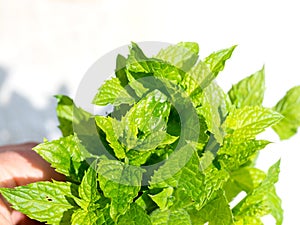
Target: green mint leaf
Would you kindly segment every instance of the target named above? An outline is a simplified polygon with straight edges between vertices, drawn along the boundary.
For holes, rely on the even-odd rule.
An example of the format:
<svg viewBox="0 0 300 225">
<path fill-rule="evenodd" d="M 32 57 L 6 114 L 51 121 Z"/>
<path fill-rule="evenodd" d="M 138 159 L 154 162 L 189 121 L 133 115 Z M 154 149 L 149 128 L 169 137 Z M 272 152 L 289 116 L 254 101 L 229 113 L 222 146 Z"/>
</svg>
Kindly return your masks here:
<svg viewBox="0 0 300 225">
<path fill-rule="evenodd" d="M 97 224 L 101 225 L 105 223 L 114 224 L 113 220 L 110 218 L 109 211 L 109 207 L 110 201 L 101 194 L 98 190 L 98 186 L 96 168 L 95 169 L 96 160 L 89 168 L 86 172 L 78 189 L 78 198 L 74 196 L 74 201 L 82 208 L 77 210 L 73 214 L 71 219 L 72 225 L 87 224 L 91 224 L 92 225 Z"/>
<path fill-rule="evenodd" d="M 248 167 L 243 167 L 239 169 L 231 172 L 230 175 L 230 179 L 224 184 L 223 188 L 225 192 L 227 200 L 231 201 L 242 191 L 246 191 L 244 192 L 249 193 L 251 192 L 260 185 L 267 175 L 262 171 L 256 168 Z"/>
<path fill-rule="evenodd" d="M 98 165 L 98 169 L 97 170 L 100 187 L 103 192 L 104 196 L 111 199 L 110 214 L 112 218 L 116 221 L 119 216 L 125 214 L 130 207 L 130 205 L 133 201 L 133 199 L 137 196 L 139 191 L 141 187 L 142 175 L 144 171 L 141 168 L 124 164 L 124 163 L 115 160 L 101 159 Z"/>
<path fill-rule="evenodd" d="M 124 118 L 125 122 L 130 123 L 136 124 L 139 130 L 145 133 L 153 132 L 157 131 L 166 130 L 167 127 L 168 117 L 170 113 L 171 105 L 168 101 L 168 97 L 158 90 L 154 90 L 141 99 L 136 105 L 131 108 Z"/>
<path fill-rule="evenodd" d="M 144 151 L 152 151 L 159 147 L 164 147 L 171 144 L 177 140 L 177 137 L 172 136 L 165 132 L 167 127 L 168 117 L 170 113 L 170 103 L 167 102 L 167 97 L 159 91 L 155 90 L 143 98 L 127 112 L 125 116 L 122 117 L 120 121 L 110 117 L 96 116 L 96 124 L 102 129 L 106 135 L 106 139 L 114 151 L 115 155 L 120 159 L 125 158 L 125 153 L 132 165 L 140 165 L 144 164 L 151 153 L 144 153 Z"/>
<path fill-rule="evenodd" d="M 76 182 L 80 182 L 83 176 L 84 172 L 88 167 L 88 162 L 87 164 L 86 159 L 93 157 L 93 155 L 89 153 L 81 143 L 77 136 L 67 136 L 69 137 L 64 137 L 57 140 L 51 141 L 47 141 L 36 146 L 32 149 L 40 155 L 48 162 L 49 162 L 54 169 L 58 172 L 67 176 L 67 178 L 71 180 Z"/>
<path fill-rule="evenodd" d="M 57 100 L 57 106 L 56 110 L 58 119 L 60 123 L 59 127 L 63 135 L 64 136 L 68 136 L 73 134 L 74 133 L 73 126 L 73 120 L 74 104 L 72 99 L 66 96 L 60 95 L 56 95 L 58 96 L 55 96 Z"/>
<path fill-rule="evenodd" d="M 110 79 L 105 81 L 105 83 L 99 88 L 98 92 L 94 98 L 93 100 L 93 104 L 104 106 L 110 104 L 117 106 L 121 104 L 127 104 L 132 105 L 135 101 L 135 100 L 127 91 L 121 84 L 121 81 L 117 78 L 112 78 Z"/>
<path fill-rule="evenodd" d="M 236 84 L 232 86 L 232 87 L 228 94 L 233 104 L 238 108 L 240 108 L 246 106 L 261 106 L 263 102 L 264 97 L 265 85 L 265 73 L 264 66 L 263 68 L 250 76 L 242 80 Z"/>
<path fill-rule="evenodd" d="M 272 166 L 267 174 L 254 167 L 259 151 L 269 144 L 268 140 L 256 140 L 256 136 L 269 127 L 274 129 L 281 139 L 287 139 L 296 133 L 300 123 L 300 86 L 293 87 L 272 109 L 262 107 L 265 87 L 264 68 L 232 86 L 227 95 L 214 81 L 237 46 L 215 52 L 202 60 L 198 60 L 199 47 L 197 43 L 189 42 L 182 42 L 163 49 L 154 57 L 147 57 L 136 43 L 131 44 L 128 57 L 117 55 L 115 77 L 108 80 L 99 88 L 93 102 L 102 106 L 110 105 L 114 107 L 108 116 L 95 116 L 76 106 L 71 98 L 61 95 L 56 96 L 58 102 L 57 113 L 63 137 L 53 141 L 47 141 L 33 148 L 58 171 L 67 177 L 67 182 L 39 182 L 12 189 L 0 188 L 0 193 L 18 210 L 39 221 L 57 225 L 116 225 L 139 224 L 152 225 L 263 225 L 261 217 L 270 214 L 275 218 L 277 225 L 282 225 L 283 213 L 280 199 L 276 193 L 275 184 L 278 180 L 279 162 Z M 242 192 L 246 192 L 246 197 L 230 210 L 231 201 Z"/>
<path fill-rule="evenodd" d="M 176 187 L 178 186 L 180 177 L 182 173 L 182 169 L 187 165 L 193 167 L 193 172 L 195 169 L 196 173 L 199 170 L 197 166 L 197 159 L 199 162 L 199 158 L 196 156 L 195 152 L 195 148 L 189 144 L 187 144 L 170 155 L 169 159 L 157 170 L 154 173 L 154 174 L 151 179 L 150 184 L 150 189 L 159 188 L 165 188 L 170 186 L 172 187 Z M 195 163 L 191 162 L 189 165 L 189 161 L 193 161 L 194 159 Z M 201 177 L 200 177 L 200 183 L 201 181 Z M 195 181 L 196 183 L 196 178 Z"/>
<path fill-rule="evenodd" d="M 198 114 L 203 115 L 205 119 L 208 129 L 214 136 L 218 143 L 223 143 L 223 139 L 225 134 L 221 126 L 221 125 L 225 119 L 229 111 L 231 106 L 230 101 L 227 96 L 219 86 L 215 83 L 211 83 L 206 89 L 204 89 L 201 99 L 202 106 L 198 108 L 197 109 Z"/>
<path fill-rule="evenodd" d="M 102 209 L 97 209 L 92 211 L 88 211 L 80 209 L 77 209 L 72 215 L 71 221 L 72 221 L 71 225 L 83 225 L 81 224 L 88 225 L 115 225 L 114 221 L 110 218 L 109 212 L 109 208 L 106 208 Z"/>
<path fill-rule="evenodd" d="M 228 138 L 237 139 L 243 141 L 246 139 L 250 139 L 255 138 L 256 135 L 262 132 L 267 128 L 278 123 L 282 119 L 282 115 L 270 109 L 256 106 L 246 106 L 239 109 L 235 109 L 230 112 L 222 126 L 226 133 Z"/>
<path fill-rule="evenodd" d="M 87 209 L 90 203 L 94 203 L 98 201 L 101 197 L 100 193 L 98 191 L 97 178 L 97 174 L 93 165 L 94 164 L 92 164 L 87 171 L 86 171 L 78 190 L 79 196 L 82 200 L 84 200 L 87 204 L 85 208 Z"/>
<path fill-rule="evenodd" d="M 193 222 L 192 224 L 197 224 L 202 225 L 207 222 L 211 225 L 232 225 L 234 224 L 233 217 L 232 213 L 230 209 L 229 204 L 223 192 L 224 191 L 219 191 L 216 197 L 207 204 L 199 211 L 192 209 L 188 211 L 190 215 Z"/>
<path fill-rule="evenodd" d="M 129 84 L 127 83 L 129 82 L 126 74 L 126 63 L 127 59 L 123 56 L 119 54 L 118 55 L 116 61 L 116 68 L 115 72 L 116 76 L 120 81 L 121 85 L 124 87 Z"/>
<path fill-rule="evenodd" d="M 158 209 L 153 212 L 152 212 L 150 216 L 152 224 L 153 225 L 192 225 L 192 223 L 189 215 L 184 209 L 174 210 L 176 211 L 167 210 L 161 211 L 163 210 Z"/>
<path fill-rule="evenodd" d="M 158 147 L 163 147 L 166 145 L 171 144 L 177 140 L 178 138 L 179 137 L 175 137 L 168 134 L 164 131 L 158 131 L 153 133 L 152 133 L 147 136 L 144 137 L 146 138 L 140 139 L 138 140 L 137 145 L 135 148 L 135 150 L 143 151 L 147 151 L 156 149 Z"/>
<path fill-rule="evenodd" d="M 261 184 L 266 177 L 266 176 L 265 172 L 261 171 L 260 169 L 248 167 L 245 167 L 238 170 L 234 171 L 230 174 L 232 179 L 236 182 L 241 189 L 248 193 L 252 192 L 255 189 Z"/>
<path fill-rule="evenodd" d="M 283 220 L 283 211 L 281 207 L 281 199 L 277 196 L 274 185 L 278 180 L 280 161 L 279 161 L 272 166 L 271 166 L 266 177 L 257 188 L 256 188 L 251 192 L 235 207 L 234 206 L 233 212 L 237 220 L 245 216 L 250 217 L 256 217 L 258 218 L 271 213 L 271 214 L 276 220 L 276 225 L 281 225 Z"/>
<path fill-rule="evenodd" d="M 204 61 L 209 67 L 214 77 L 217 77 L 218 73 L 224 69 L 225 63 L 231 56 L 236 46 L 233 46 L 227 49 L 220 50 L 211 54 L 207 57 L 204 60 Z"/>
<path fill-rule="evenodd" d="M 127 77 L 130 73 L 131 78 L 130 83 L 134 80 L 139 81 L 139 79 L 151 76 L 166 79 L 176 84 L 180 83 L 184 74 L 184 71 L 169 63 L 164 62 L 161 60 L 154 58 L 147 58 L 137 44 L 133 43 L 132 44 L 126 65 L 127 71 Z M 142 89 L 141 87 L 134 84 L 138 91 Z"/>
<path fill-rule="evenodd" d="M 94 211 L 87 211 L 80 209 L 79 209 L 75 211 L 72 216 L 72 224 L 70 225 L 83 225 L 81 224 L 90 225 L 102 225 L 104 222 L 105 218 L 101 214 L 100 216 Z"/>
<path fill-rule="evenodd" d="M 153 201 L 149 195 L 149 190 L 145 190 L 147 191 L 143 191 L 142 195 L 141 193 L 140 195 L 135 201 L 135 203 L 141 207 L 143 209 L 147 211 L 147 213 L 151 212 L 156 209 L 157 209 L 157 204 Z"/>
<path fill-rule="evenodd" d="M 41 222 L 46 222 L 53 225 L 69 225 L 70 223 L 69 219 L 74 211 L 77 207 L 75 203 L 72 199 L 74 190 L 76 189 L 73 184 L 66 182 L 58 182 L 55 181 L 51 182 L 38 182 L 30 184 L 26 186 L 20 186 L 12 189 L 6 188 L 1 188 L 0 191 L 3 196 L 13 205 L 13 208 L 25 214 L 31 218 L 37 220 Z"/>
<path fill-rule="evenodd" d="M 135 94 L 140 98 L 142 98 L 149 90 L 148 88 L 144 87 L 144 85 L 140 82 L 145 78 L 142 77 L 147 77 L 150 74 L 145 73 L 144 76 L 140 76 L 142 75 L 140 73 L 139 76 L 136 76 L 133 72 L 126 70 L 126 74 L 129 81 L 129 86 L 133 89 Z"/>
<path fill-rule="evenodd" d="M 59 127 L 62 132 L 63 136 L 65 137 L 76 134 L 79 139 L 81 140 L 81 144 L 86 148 L 86 150 L 93 154 L 98 155 L 100 151 L 99 150 L 99 142 L 97 130 L 95 123 L 94 116 L 88 112 L 75 105 L 72 99 L 66 96 L 60 95 L 56 96 L 58 102 L 57 107 L 57 115 L 60 123 Z"/>
<path fill-rule="evenodd" d="M 260 218 L 246 216 L 242 218 L 240 218 L 237 222 L 236 220 L 235 225 L 264 225 L 260 219 Z"/>
<path fill-rule="evenodd" d="M 180 42 L 179 44 L 173 45 L 170 46 L 165 49 L 160 50 L 160 51 L 156 56 L 156 58 L 166 61 L 184 71 L 188 71 L 196 62 L 198 58 L 199 48 L 198 44 L 193 42 Z"/>
<path fill-rule="evenodd" d="M 195 107 L 199 106 L 201 103 L 201 98 L 203 89 L 207 87 L 215 78 L 211 72 L 209 68 L 203 61 L 200 61 L 185 75 L 181 84 L 184 88 L 186 92 L 190 97 Z"/>
<path fill-rule="evenodd" d="M 190 97 L 191 97 L 192 101 L 195 106 L 199 106 L 201 104 L 201 100 L 202 91 L 211 84 L 213 80 L 217 77 L 218 73 L 224 69 L 225 64 L 226 60 L 230 58 L 232 53 L 236 46 L 233 47 L 226 49 L 213 53 L 204 59 L 204 61 L 200 61 L 185 75 L 183 80 L 181 84 L 187 92 Z"/>
<path fill-rule="evenodd" d="M 119 137 L 116 133 L 119 129 L 120 131 L 120 126 L 119 122 L 115 119 L 110 117 L 98 116 L 96 116 L 95 119 L 97 125 L 106 135 L 106 139 L 113 150 L 115 154 L 116 157 L 120 159 L 124 159 L 125 157 L 125 151 L 123 147 L 119 141 Z"/>
<path fill-rule="evenodd" d="M 75 129 L 77 133 L 80 132 L 80 134 L 89 134 L 91 131 L 94 124 L 93 117 L 91 114 L 78 107 L 74 104 L 73 100 L 67 96 L 61 95 L 56 95 L 57 103 L 57 109 L 56 107 L 57 115 L 58 119 L 60 123 L 59 127 L 64 137 L 75 134 L 73 133 Z"/>
<path fill-rule="evenodd" d="M 143 151 L 132 149 L 133 150 L 129 150 L 126 154 L 126 156 L 128 160 L 130 165 L 139 166 L 143 165 L 144 164 L 148 161 L 151 156 L 156 150 L 147 151 Z"/>
<path fill-rule="evenodd" d="M 177 194 L 178 199 L 174 201 L 174 207 L 177 208 L 183 207 L 186 202 L 180 200 L 185 196 L 189 196 L 189 203 L 194 202 L 197 208 L 201 208 L 214 195 L 217 190 L 221 188 L 228 178 L 228 175 L 226 171 L 216 169 L 213 165 L 211 165 L 203 171 L 200 170 L 200 160 L 193 146 L 187 144 L 187 145 L 178 150 L 171 155 L 164 165 L 163 165 L 155 172 L 150 182 L 150 189 L 161 188 L 165 188 L 172 187 L 178 189 Z"/>
<path fill-rule="evenodd" d="M 269 141 L 259 140 L 247 140 L 241 141 L 243 140 L 230 139 L 229 137 L 229 139 L 225 141 L 223 146 L 219 149 L 218 153 L 218 158 L 222 165 L 226 168 L 230 170 L 235 170 L 239 168 L 249 162 L 258 151 L 265 148 L 270 142 Z"/>
<path fill-rule="evenodd" d="M 145 55 L 138 45 L 136 43 L 132 42 L 130 47 L 129 48 L 130 53 L 128 57 L 127 63 L 126 65 L 127 69 L 133 72 L 150 72 L 150 69 L 147 62 L 149 60 Z"/>
<path fill-rule="evenodd" d="M 300 125 L 300 86 L 296 86 L 288 91 L 284 97 L 278 102 L 274 108 L 277 112 L 281 113 L 284 117 L 279 123 L 273 126 L 273 128 L 282 140 L 287 139 L 291 137 L 298 132 L 297 131 L 297 130 Z"/>
<path fill-rule="evenodd" d="M 132 204 L 131 204 L 130 208 L 126 213 L 126 214 L 119 217 L 118 222 L 117 224 L 120 225 L 142 225 L 140 224 L 147 225 L 152 225 L 150 218 L 144 209 L 142 208 L 138 205 L 134 203 Z"/>
<path fill-rule="evenodd" d="M 174 197 L 172 196 L 174 189 L 175 188 L 170 187 L 166 187 L 168 188 L 165 188 L 160 192 L 156 194 L 153 195 L 149 194 L 149 195 L 154 202 L 158 205 L 161 210 L 164 210 L 170 207 L 173 203 Z"/>
</svg>

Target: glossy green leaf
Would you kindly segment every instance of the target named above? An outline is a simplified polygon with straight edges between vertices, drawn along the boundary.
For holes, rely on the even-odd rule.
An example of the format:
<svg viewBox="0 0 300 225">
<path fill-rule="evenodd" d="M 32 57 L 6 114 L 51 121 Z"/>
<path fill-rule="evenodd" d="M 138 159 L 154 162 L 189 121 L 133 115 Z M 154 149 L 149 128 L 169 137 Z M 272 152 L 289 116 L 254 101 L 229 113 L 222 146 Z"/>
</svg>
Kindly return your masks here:
<svg viewBox="0 0 300 225">
<path fill-rule="evenodd" d="M 86 162 L 86 158 L 94 157 L 86 149 L 81 143 L 77 136 L 69 136 L 67 137 L 63 137 L 57 140 L 51 141 L 46 141 L 40 144 L 33 148 L 33 150 L 43 157 L 46 161 L 50 163 L 52 167 L 56 169 L 56 171 L 65 175 L 70 179 L 74 181 L 79 181 L 82 179 L 85 169 L 89 166 Z"/>
<path fill-rule="evenodd" d="M 126 213 L 125 215 L 119 217 L 117 225 L 152 225 L 149 215 L 147 214 L 145 210 L 138 205 L 134 203 L 130 206 L 130 208 Z"/>
<path fill-rule="evenodd" d="M 297 130 L 300 125 L 300 86 L 296 86 L 288 91 L 284 97 L 278 102 L 274 108 L 276 111 L 283 115 L 284 118 L 277 124 L 273 126 L 273 128 L 282 140 L 287 139 L 291 137 L 298 132 L 297 131 Z"/>
<path fill-rule="evenodd" d="M 154 132 L 164 130 L 167 128 L 168 117 L 170 113 L 171 104 L 168 101 L 168 97 L 158 90 L 154 90 L 154 91 L 149 93 L 148 95 L 143 98 L 135 105 L 131 108 L 124 118 L 124 122 L 128 124 L 133 123 L 141 131 L 144 133 Z"/>
<path fill-rule="evenodd" d="M 139 79 L 143 80 L 143 78 L 150 77 L 152 76 L 166 79 L 177 84 L 181 82 L 184 72 L 184 71 L 178 68 L 174 65 L 169 64 L 171 63 L 164 62 L 156 58 L 147 58 L 137 44 L 133 43 L 130 49 L 130 53 L 128 57 L 126 67 L 130 73 L 133 78 L 138 81 Z M 139 90 L 140 86 L 135 85 Z"/>
<path fill-rule="evenodd" d="M 264 225 L 260 219 L 260 218 L 246 216 L 242 218 L 235 222 L 235 225 Z"/>
<path fill-rule="evenodd" d="M 192 223 L 189 215 L 186 211 L 182 209 L 174 211 L 168 210 L 162 211 L 158 209 L 150 214 L 152 225 L 192 225 Z"/>
<path fill-rule="evenodd" d="M 235 46 L 215 52 L 203 59 L 198 60 L 199 47 L 197 43 L 189 42 L 181 42 L 163 49 L 154 57 L 147 57 L 136 43 L 130 44 L 128 57 L 117 55 L 115 74 L 100 87 L 94 99 L 95 104 L 112 106 L 112 112 L 105 116 L 94 115 L 76 106 L 71 98 L 61 95 L 56 96 L 58 101 L 57 113 L 63 137 L 53 141 L 46 141 L 34 148 L 58 172 L 66 175 L 67 182 L 39 182 L 11 189 L 0 188 L 1 194 L 18 210 L 39 221 L 55 225 L 131 225 L 262 225 L 261 216 L 272 215 L 275 219 L 277 225 L 282 225 L 283 213 L 280 199 L 276 193 L 275 186 L 279 172 L 279 162 L 273 165 L 266 173 L 254 167 L 259 152 L 271 142 L 256 139 L 257 135 L 271 126 L 283 140 L 295 134 L 300 123 L 300 86 L 292 88 L 277 104 L 272 110 L 262 106 L 265 85 L 264 76 L 264 68 L 235 84 L 227 94 L 214 81 L 231 56 Z M 247 196 L 236 204 L 233 200 L 242 192 Z"/>
<path fill-rule="evenodd" d="M 237 84 L 233 85 L 231 89 L 228 94 L 233 104 L 238 108 L 240 108 L 246 106 L 261 106 L 263 102 L 264 97 L 265 85 L 265 73 L 264 66 L 263 68 L 250 76 L 238 82 Z"/>
<path fill-rule="evenodd" d="M 90 166 L 88 170 L 86 171 L 78 190 L 79 196 L 86 204 L 85 203 L 85 207 L 87 210 L 90 205 L 91 204 L 97 202 L 101 197 L 100 193 L 98 191 L 97 178 L 97 174 L 95 170 L 94 166 Z"/>
<path fill-rule="evenodd" d="M 226 197 L 228 201 L 232 201 L 240 192 L 245 191 L 246 193 L 250 193 L 251 192 L 260 185 L 267 175 L 262 171 L 256 168 L 250 167 L 242 167 L 239 169 L 235 170 L 230 173 L 230 179 L 224 184 L 223 188 L 225 192 Z"/>
<path fill-rule="evenodd" d="M 46 222 L 53 225 L 69 225 L 70 223 L 69 219 L 76 208 L 77 208 L 75 203 L 72 199 L 73 194 L 73 190 L 77 190 L 76 189 L 73 184 L 65 182 L 57 182 L 39 182 L 30 184 L 26 186 L 17 187 L 13 189 L 5 188 L 1 188 L 0 192 L 13 206 L 17 210 L 25 214 L 31 218 L 42 222 Z"/>
<path fill-rule="evenodd" d="M 90 225 L 101 225 L 104 223 L 104 219 L 103 215 L 97 215 L 97 213 L 93 211 L 87 211 L 80 209 L 79 209 L 75 211 L 72 216 L 72 224 L 70 225 L 83 225 L 81 224 Z"/>
<path fill-rule="evenodd" d="M 270 168 L 266 177 L 257 188 L 256 188 L 245 197 L 233 210 L 234 215 L 237 219 L 242 218 L 245 216 L 250 217 L 261 217 L 265 215 L 270 214 L 276 219 L 276 225 L 281 225 L 283 220 L 283 211 L 281 207 L 281 199 L 277 196 L 274 185 L 278 180 L 280 161 L 279 161 Z"/>
<path fill-rule="evenodd" d="M 222 191 L 219 191 L 217 196 L 212 200 L 205 205 L 200 211 L 193 210 L 189 211 L 190 214 L 194 225 L 194 221 L 195 221 L 197 225 L 197 220 L 202 221 L 201 224 L 208 222 L 209 225 L 232 225 L 234 224 L 233 217 L 232 213 L 230 209 L 229 204 L 225 196 Z"/>
<path fill-rule="evenodd" d="M 119 134 L 116 133 L 121 130 L 121 126 L 119 122 L 115 119 L 110 117 L 98 116 L 96 116 L 95 119 L 97 125 L 106 135 L 106 139 L 113 150 L 117 158 L 121 159 L 125 158 L 125 152 L 124 148 L 119 141 Z"/>
<path fill-rule="evenodd" d="M 179 44 L 173 45 L 170 46 L 165 49 L 160 50 L 160 52 L 154 57 L 165 61 L 170 63 L 175 66 L 183 70 L 183 71 L 187 71 L 194 65 L 198 58 L 199 48 L 198 44 L 193 42 L 180 42 Z"/>
<path fill-rule="evenodd" d="M 227 139 L 224 144 L 219 150 L 217 154 L 218 154 L 219 160 L 223 166 L 230 170 L 235 170 L 239 168 L 249 162 L 258 151 L 265 148 L 270 142 L 269 141 L 259 140 L 243 140 L 245 141 L 234 139 L 230 139 L 230 137 L 228 141 Z"/>
<path fill-rule="evenodd" d="M 149 195 L 154 202 L 158 205 L 161 210 L 165 210 L 166 209 L 170 206 L 172 205 L 173 200 L 174 200 L 172 195 L 174 190 L 172 187 L 167 187 L 160 192 L 154 195 Z"/>
<path fill-rule="evenodd" d="M 225 66 L 225 62 L 230 58 L 236 46 L 232 46 L 232 47 L 214 52 L 204 59 L 204 61 L 209 67 L 215 78 L 217 76 L 219 72 L 223 70 Z"/>
<path fill-rule="evenodd" d="M 238 170 L 234 171 L 230 174 L 232 179 L 246 192 L 249 193 L 253 191 L 255 189 L 263 182 L 266 177 L 266 176 L 265 172 L 261 171 L 260 169 L 248 167 L 245 167 Z"/>
<path fill-rule="evenodd" d="M 239 109 L 233 109 L 228 116 L 222 126 L 224 128 L 228 138 L 237 139 L 243 141 L 246 139 L 250 139 L 255 138 L 256 135 L 262 132 L 267 128 L 278 123 L 282 119 L 282 115 L 278 113 L 273 110 L 256 106 L 246 106 Z"/>
<path fill-rule="evenodd" d="M 59 127 L 64 137 L 71 135 L 73 135 L 75 131 L 78 134 L 90 134 L 92 129 L 94 128 L 94 124 L 93 117 L 90 113 L 80 108 L 75 105 L 72 99 L 67 96 L 61 95 L 56 95 L 57 102 L 57 106 L 56 110 L 58 119 L 60 123 Z"/>
<path fill-rule="evenodd" d="M 117 56 L 116 63 L 116 67 L 115 72 L 116 76 L 119 80 L 121 85 L 124 87 L 127 85 L 128 85 L 128 79 L 126 73 L 126 63 L 127 59 L 123 56 L 119 54 Z"/>
<path fill-rule="evenodd" d="M 207 87 L 204 91 L 202 97 L 201 95 L 201 100 L 202 106 L 198 108 L 197 109 L 198 114 L 202 114 L 205 119 L 208 129 L 214 136 L 218 143 L 223 143 L 223 139 L 225 135 L 223 130 L 221 126 L 227 115 L 230 109 L 231 105 L 227 95 L 223 92 L 223 90 L 215 83 L 213 83 Z"/>
<path fill-rule="evenodd" d="M 143 171 L 141 168 L 124 164 L 124 163 L 115 160 L 101 159 L 98 165 L 98 176 L 100 187 L 103 192 L 104 196 L 111 199 L 110 212 L 111 217 L 116 221 L 119 216 L 125 214 L 130 207 L 130 205 L 133 201 L 133 199 L 137 196 L 141 186 L 142 177 Z"/>
<path fill-rule="evenodd" d="M 112 78 L 110 79 L 105 81 L 105 83 L 99 88 L 98 92 L 94 98 L 93 100 L 93 104 L 104 106 L 110 104 L 117 106 L 121 104 L 133 104 L 135 101 L 133 97 L 122 87 L 121 82 L 118 78 Z"/>
<path fill-rule="evenodd" d="M 228 178 L 228 174 L 224 171 L 216 169 L 213 165 L 211 165 L 203 171 L 200 170 L 200 160 L 195 151 L 194 147 L 187 145 L 173 153 L 163 166 L 160 167 L 154 174 L 150 182 L 150 189 L 161 188 L 165 188 L 172 187 L 178 189 L 178 198 L 186 198 L 183 196 L 188 196 L 190 203 L 192 200 L 197 208 L 201 208 L 226 181 Z M 173 204 L 177 205 L 174 207 L 182 207 L 182 204 L 187 204 L 183 201 L 179 200 Z"/>
</svg>

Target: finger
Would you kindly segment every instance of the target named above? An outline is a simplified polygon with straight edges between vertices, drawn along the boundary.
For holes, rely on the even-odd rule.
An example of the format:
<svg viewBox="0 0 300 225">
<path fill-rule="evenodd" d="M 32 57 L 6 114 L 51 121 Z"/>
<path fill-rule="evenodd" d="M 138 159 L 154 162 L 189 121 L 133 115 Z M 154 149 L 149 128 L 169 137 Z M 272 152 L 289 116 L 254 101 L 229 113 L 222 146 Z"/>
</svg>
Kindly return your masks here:
<svg viewBox="0 0 300 225">
<path fill-rule="evenodd" d="M 25 185 L 32 182 L 49 180 L 53 179 L 58 180 L 63 180 L 65 177 L 55 172 L 53 168 L 35 152 L 31 150 L 37 143 L 25 143 L 27 144 L 13 145 L 0 147 L 0 187 L 13 187 L 21 185 Z M 42 224 L 34 221 L 33 221 L 26 217 L 22 214 L 16 211 L 12 210 L 4 199 L 1 200 L 1 195 L 0 198 L 0 225 L 12 225 L 19 224 L 17 225 L 28 224 L 26 225 Z"/>
<path fill-rule="evenodd" d="M 10 209 L 7 203 L 4 198 L 0 195 L 0 225 L 13 225 L 13 224 L 11 216 L 12 209 Z"/>
<path fill-rule="evenodd" d="M 35 152 L 31 150 L 36 144 L 34 143 L 28 143 L 26 144 L 9 146 L 4 148 L 0 146 L 0 182 L 0 186 L 5 187 L 13 187 L 30 183 L 38 181 L 51 180 L 50 179 L 61 180 L 65 178 L 63 176 L 55 172 L 53 168 Z"/>
</svg>

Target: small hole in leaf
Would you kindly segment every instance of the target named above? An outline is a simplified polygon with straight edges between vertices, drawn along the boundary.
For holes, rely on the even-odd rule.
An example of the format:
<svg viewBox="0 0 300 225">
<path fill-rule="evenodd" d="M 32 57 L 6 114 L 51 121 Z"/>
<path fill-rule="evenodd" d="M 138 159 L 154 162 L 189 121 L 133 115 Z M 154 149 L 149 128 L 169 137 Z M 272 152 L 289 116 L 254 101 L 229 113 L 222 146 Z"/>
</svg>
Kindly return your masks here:
<svg viewBox="0 0 300 225">
<path fill-rule="evenodd" d="M 52 200 L 50 197 L 46 196 L 46 199 L 51 202 Z"/>
</svg>

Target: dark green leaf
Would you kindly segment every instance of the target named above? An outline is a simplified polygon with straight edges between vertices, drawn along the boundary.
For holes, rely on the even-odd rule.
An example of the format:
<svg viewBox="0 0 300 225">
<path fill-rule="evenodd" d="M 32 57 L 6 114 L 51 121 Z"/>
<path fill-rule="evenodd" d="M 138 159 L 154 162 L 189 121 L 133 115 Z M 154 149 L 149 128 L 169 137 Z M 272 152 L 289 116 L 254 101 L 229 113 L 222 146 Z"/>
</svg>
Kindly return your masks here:
<svg viewBox="0 0 300 225">
<path fill-rule="evenodd" d="M 58 119 L 60 123 L 59 127 L 64 137 L 74 134 L 74 130 L 77 134 L 89 134 L 94 126 L 93 116 L 89 113 L 80 108 L 75 105 L 72 99 L 67 96 L 61 95 L 56 95 L 57 103 L 57 108 L 56 108 Z"/>
<path fill-rule="evenodd" d="M 120 81 L 121 85 L 124 87 L 128 84 L 128 80 L 126 74 L 126 63 L 127 59 L 123 56 L 119 54 L 118 55 L 116 61 L 116 68 L 115 72 L 116 76 Z"/>
</svg>

